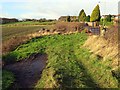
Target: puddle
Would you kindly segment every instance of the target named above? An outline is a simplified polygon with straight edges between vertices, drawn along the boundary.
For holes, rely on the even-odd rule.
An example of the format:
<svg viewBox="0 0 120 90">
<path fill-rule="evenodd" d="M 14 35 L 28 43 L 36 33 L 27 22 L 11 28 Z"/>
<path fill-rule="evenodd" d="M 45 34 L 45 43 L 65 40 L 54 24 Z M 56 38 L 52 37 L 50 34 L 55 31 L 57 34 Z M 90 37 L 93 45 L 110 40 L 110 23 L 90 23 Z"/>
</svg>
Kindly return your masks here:
<svg viewBox="0 0 120 90">
<path fill-rule="evenodd" d="M 41 77 L 41 74 L 46 65 L 47 55 L 45 54 L 40 55 L 42 54 L 36 54 L 29 57 L 29 58 L 13 64 L 7 65 L 4 67 L 5 69 L 9 70 L 15 74 L 16 82 L 14 83 L 17 83 L 17 88 L 33 88 L 37 82 Z"/>
</svg>

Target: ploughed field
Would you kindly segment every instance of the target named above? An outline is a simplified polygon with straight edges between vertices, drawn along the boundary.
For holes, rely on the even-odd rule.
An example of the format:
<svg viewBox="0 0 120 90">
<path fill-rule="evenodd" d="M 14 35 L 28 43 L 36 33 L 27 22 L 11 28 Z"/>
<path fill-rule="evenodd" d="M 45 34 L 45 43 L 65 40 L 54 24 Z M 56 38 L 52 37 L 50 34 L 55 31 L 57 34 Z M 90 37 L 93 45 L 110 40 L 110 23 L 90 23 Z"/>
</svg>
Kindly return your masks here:
<svg viewBox="0 0 120 90">
<path fill-rule="evenodd" d="M 109 59 L 103 60 L 104 59 L 97 56 L 92 53 L 87 49 L 82 47 L 85 41 L 87 40 L 88 36 L 83 32 L 79 33 L 77 33 L 66 35 L 51 35 L 34 38 L 32 39 L 26 43 L 19 46 L 15 50 L 8 53 L 3 56 L 3 59 L 6 65 L 3 67 L 6 67 L 11 64 L 11 66 L 18 63 L 22 63 L 24 67 L 25 66 L 23 62 L 26 60 L 31 63 L 31 59 L 28 59 L 34 54 L 47 54 L 46 59 L 47 57 L 46 65 L 43 70 L 42 73 L 43 74 L 39 73 L 40 75 L 39 79 L 35 81 L 32 87 L 33 88 L 96 88 L 116 88 L 118 87 L 118 83 L 117 78 L 112 75 L 111 71 L 112 67 L 111 66 L 111 61 L 113 60 Z M 9 71 L 13 72 L 14 75 L 9 74 L 5 74 L 8 72 L 6 70 L 3 74 L 4 83 L 3 81 L 3 84 L 8 87 L 4 87 L 6 88 L 13 86 L 12 88 L 14 88 L 14 84 L 18 82 L 22 82 L 22 84 L 26 83 L 26 81 L 15 76 L 17 74 L 14 74 L 15 73 L 14 68 L 10 70 Z M 33 59 L 37 62 L 38 59 Z M 19 74 L 24 72 L 20 71 Z M 30 77 L 32 78 L 31 75 L 30 73 Z M 28 69 L 32 69 L 30 68 L 28 67 Z M 28 87 L 30 86 L 26 86 L 26 88 Z M 14 78 L 11 78 L 9 77 L 13 77 Z M 11 79 L 5 79 L 9 78 Z M 38 65 L 40 64 L 35 64 Z M 28 80 L 29 82 L 29 77 Z"/>
</svg>

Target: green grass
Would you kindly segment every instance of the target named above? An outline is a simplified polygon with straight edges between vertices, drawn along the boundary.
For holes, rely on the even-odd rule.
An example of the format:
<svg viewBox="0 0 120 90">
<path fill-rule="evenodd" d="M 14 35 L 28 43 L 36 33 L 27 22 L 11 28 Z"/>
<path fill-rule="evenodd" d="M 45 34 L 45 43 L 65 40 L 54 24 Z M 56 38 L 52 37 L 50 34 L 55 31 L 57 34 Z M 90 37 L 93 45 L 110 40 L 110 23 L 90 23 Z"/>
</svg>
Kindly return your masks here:
<svg viewBox="0 0 120 90">
<path fill-rule="evenodd" d="M 11 87 L 15 80 L 14 76 L 11 72 L 4 70 L 2 72 L 2 77 L 3 75 L 2 80 L 2 90 L 7 90 Z"/>
<path fill-rule="evenodd" d="M 118 82 L 116 78 L 112 76 L 111 70 L 112 68 L 110 65 L 112 64 L 112 60 L 111 59 L 107 59 L 104 61 L 101 60 L 103 59 L 100 59 L 96 56 L 92 54 L 88 51 L 85 49 L 80 49 L 76 48 L 76 55 L 78 59 L 79 63 L 80 61 L 86 69 L 89 74 L 93 79 L 99 86 L 99 87 L 104 88 L 117 88 L 118 84 Z M 80 53 L 81 52 L 83 53 Z"/>
<path fill-rule="evenodd" d="M 38 81 L 35 87 L 36 88 L 61 88 L 59 87 L 66 88 L 91 88 L 95 87 L 102 88 L 116 88 L 118 85 L 117 79 L 114 77 L 112 75 L 110 71 L 111 71 L 111 65 L 110 67 L 111 60 L 106 60 L 106 62 L 103 61 L 96 56 L 89 52 L 89 50 L 82 48 L 81 47 L 87 39 L 87 35 L 84 33 L 74 33 L 76 34 L 66 35 L 56 35 L 44 36 L 40 38 L 34 38 L 25 44 L 21 45 L 15 50 L 3 56 L 3 61 L 4 59 L 6 63 L 15 62 L 23 59 L 28 57 L 33 53 L 45 53 L 48 55 L 48 59 L 47 64 L 45 69 L 43 70 L 41 79 Z"/>
<path fill-rule="evenodd" d="M 113 21 L 109 22 L 108 21 L 104 21 L 104 25 L 107 26 L 111 26 L 115 23 Z M 103 25 L 103 21 L 100 21 L 100 25 Z"/>
</svg>

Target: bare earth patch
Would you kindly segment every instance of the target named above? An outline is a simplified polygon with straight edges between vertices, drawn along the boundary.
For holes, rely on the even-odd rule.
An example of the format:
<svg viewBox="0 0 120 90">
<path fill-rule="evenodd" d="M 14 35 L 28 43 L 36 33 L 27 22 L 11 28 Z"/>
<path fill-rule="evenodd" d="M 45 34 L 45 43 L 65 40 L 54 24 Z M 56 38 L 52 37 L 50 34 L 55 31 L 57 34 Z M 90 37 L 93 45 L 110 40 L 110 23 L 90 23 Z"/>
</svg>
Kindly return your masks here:
<svg viewBox="0 0 120 90">
<path fill-rule="evenodd" d="M 46 65 L 47 55 L 45 54 L 40 55 L 42 54 L 34 54 L 36 55 L 31 55 L 29 58 L 13 64 L 8 65 L 7 64 L 4 68 L 11 71 L 15 74 L 16 82 L 14 83 L 17 83 L 17 88 L 33 88 L 37 82 L 41 77 L 41 74 Z M 16 85 L 15 86 L 16 88 Z"/>
</svg>

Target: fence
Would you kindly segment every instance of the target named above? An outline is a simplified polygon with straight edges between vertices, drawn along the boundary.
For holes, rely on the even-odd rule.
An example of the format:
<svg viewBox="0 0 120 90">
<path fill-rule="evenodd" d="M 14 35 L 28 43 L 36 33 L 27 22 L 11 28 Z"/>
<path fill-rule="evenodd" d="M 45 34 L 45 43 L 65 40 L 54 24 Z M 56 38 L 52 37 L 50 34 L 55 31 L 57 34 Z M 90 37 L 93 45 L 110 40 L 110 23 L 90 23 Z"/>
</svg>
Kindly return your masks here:
<svg viewBox="0 0 120 90">
<path fill-rule="evenodd" d="M 100 27 L 88 27 L 88 29 L 91 33 L 93 35 L 100 35 Z"/>
</svg>

